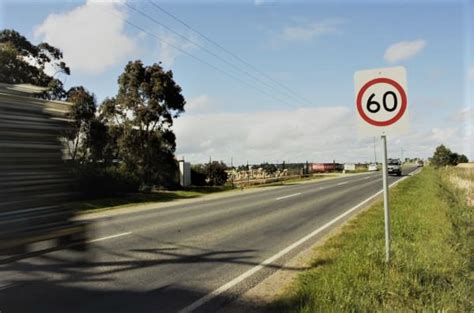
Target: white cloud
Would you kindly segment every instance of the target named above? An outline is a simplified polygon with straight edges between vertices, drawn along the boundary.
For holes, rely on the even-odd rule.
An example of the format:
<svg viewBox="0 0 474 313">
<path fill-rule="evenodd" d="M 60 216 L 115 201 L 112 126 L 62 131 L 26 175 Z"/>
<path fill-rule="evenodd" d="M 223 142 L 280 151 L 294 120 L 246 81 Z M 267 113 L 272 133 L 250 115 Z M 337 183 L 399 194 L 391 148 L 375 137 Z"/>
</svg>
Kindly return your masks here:
<svg viewBox="0 0 474 313">
<path fill-rule="evenodd" d="M 302 25 L 290 26 L 286 26 L 281 32 L 278 37 L 279 40 L 288 41 L 309 41 L 321 36 L 330 34 L 339 33 L 341 32 L 340 27 L 345 21 L 342 19 L 338 19 L 335 18 L 331 19 L 327 19 L 317 22 L 306 23 Z"/>
<path fill-rule="evenodd" d="M 91 73 L 100 73 L 126 59 L 138 51 L 137 45 L 134 39 L 124 33 L 124 20 L 126 13 L 121 7 L 122 1 L 104 1 L 90 0 L 68 12 L 50 14 L 41 24 L 35 27 L 34 32 L 35 36 L 63 50 L 65 62 L 70 66 L 72 71 Z"/>
<path fill-rule="evenodd" d="M 212 107 L 211 100 L 209 96 L 205 94 L 202 94 L 187 101 L 185 108 L 187 114 L 188 113 L 205 112 L 210 110 Z"/>
<path fill-rule="evenodd" d="M 321 160 L 332 161 L 334 157 L 340 160 L 352 154 L 358 155 L 360 146 L 355 145 L 358 141 L 351 137 L 353 133 L 354 121 L 349 108 L 341 107 L 328 107 L 324 108 L 306 108 L 284 111 L 266 111 L 242 113 L 217 113 L 188 115 L 184 114 L 176 120 L 174 128 L 177 136 L 177 155 L 184 157 L 192 162 L 204 162 L 211 156 L 215 159 L 221 159 L 228 162 L 233 155 L 234 162 L 273 162 L 285 160 L 302 161 Z M 361 158 L 365 159 L 366 154 L 360 154 Z"/>
<path fill-rule="evenodd" d="M 384 56 L 385 60 L 390 63 L 394 63 L 408 59 L 413 57 L 419 53 L 424 49 L 426 45 L 426 41 L 421 39 L 411 41 L 403 41 L 395 43 L 389 46 L 386 50 Z"/>
<path fill-rule="evenodd" d="M 285 161 L 296 162 L 333 162 L 359 162 L 373 161 L 374 156 L 373 137 L 358 137 L 354 110 L 349 107 L 331 107 L 303 108 L 293 110 L 248 112 L 242 113 L 203 113 L 183 114 L 174 122 L 174 128 L 177 138 L 177 157 L 183 157 L 193 163 L 207 162 L 210 156 L 215 160 L 222 160 L 228 164 L 233 157 L 234 165 L 252 163 Z M 470 158 L 474 158 L 472 147 L 472 134 L 467 128 L 459 126 L 459 122 L 449 122 L 442 128 L 428 127 L 421 122 L 412 125 L 410 134 L 390 137 L 388 148 L 390 157 L 400 157 L 400 150 L 404 150 L 404 157 L 431 157 L 435 148 L 440 144 L 448 145 L 453 151 L 465 154 Z M 204 94 L 189 101 L 195 108 L 208 103 L 210 98 Z M 376 140 L 378 162 L 382 154 L 380 140 Z"/>
</svg>

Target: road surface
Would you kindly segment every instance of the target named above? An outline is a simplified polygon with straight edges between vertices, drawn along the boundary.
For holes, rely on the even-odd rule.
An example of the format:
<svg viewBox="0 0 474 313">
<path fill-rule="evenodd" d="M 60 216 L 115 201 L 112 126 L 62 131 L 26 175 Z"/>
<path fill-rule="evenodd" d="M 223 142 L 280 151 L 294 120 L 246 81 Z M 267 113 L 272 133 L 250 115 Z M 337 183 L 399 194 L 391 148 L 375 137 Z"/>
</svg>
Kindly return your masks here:
<svg viewBox="0 0 474 313">
<path fill-rule="evenodd" d="M 180 311 L 217 312 L 232 301 L 238 295 L 252 287 L 280 268 L 284 267 L 285 262 L 299 251 L 313 244 L 332 228 L 346 220 L 349 216 L 333 221 L 339 216 L 383 189 L 381 172 L 376 172 L 311 183 L 288 185 L 250 193 L 242 192 L 236 195 L 182 205 L 101 218 L 94 221 L 94 237 L 91 250 L 84 256 L 72 251 L 58 251 L 0 266 L 0 311 L 4 313 L 23 312 L 175 312 Z M 389 177 L 390 184 L 400 177 Z M 323 230 L 314 232 L 326 225 Z"/>
</svg>

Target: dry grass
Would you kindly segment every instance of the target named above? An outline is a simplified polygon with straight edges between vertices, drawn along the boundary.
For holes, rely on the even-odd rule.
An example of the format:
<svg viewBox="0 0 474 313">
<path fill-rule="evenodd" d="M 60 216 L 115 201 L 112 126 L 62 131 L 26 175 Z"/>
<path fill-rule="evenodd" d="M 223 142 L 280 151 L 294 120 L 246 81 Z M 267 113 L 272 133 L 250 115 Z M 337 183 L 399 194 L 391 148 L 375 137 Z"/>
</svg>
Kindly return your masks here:
<svg viewBox="0 0 474 313">
<path fill-rule="evenodd" d="M 446 168 L 442 170 L 452 184 L 464 192 L 465 192 L 465 197 L 467 202 L 469 206 L 474 206 L 474 167 L 449 167 L 451 168 Z"/>
</svg>

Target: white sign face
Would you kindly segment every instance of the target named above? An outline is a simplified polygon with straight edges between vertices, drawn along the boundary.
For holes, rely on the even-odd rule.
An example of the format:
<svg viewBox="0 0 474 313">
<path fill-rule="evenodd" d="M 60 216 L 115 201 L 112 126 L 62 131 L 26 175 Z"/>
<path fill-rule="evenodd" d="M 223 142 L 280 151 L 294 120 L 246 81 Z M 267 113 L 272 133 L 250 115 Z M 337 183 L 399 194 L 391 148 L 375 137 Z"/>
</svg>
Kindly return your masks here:
<svg viewBox="0 0 474 313">
<path fill-rule="evenodd" d="M 404 67 L 393 67 L 387 68 L 357 71 L 354 75 L 356 111 L 359 133 L 364 136 L 373 136 L 399 134 L 408 132 L 408 118 L 407 114 L 408 102 L 406 75 L 406 71 Z"/>
</svg>

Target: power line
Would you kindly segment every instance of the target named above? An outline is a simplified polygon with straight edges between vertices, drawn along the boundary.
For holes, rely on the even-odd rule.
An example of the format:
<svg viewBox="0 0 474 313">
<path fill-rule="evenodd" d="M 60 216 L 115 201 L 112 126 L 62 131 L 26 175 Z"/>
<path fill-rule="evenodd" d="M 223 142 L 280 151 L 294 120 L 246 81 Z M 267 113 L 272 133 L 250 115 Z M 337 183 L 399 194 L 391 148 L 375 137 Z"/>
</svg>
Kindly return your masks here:
<svg viewBox="0 0 474 313">
<path fill-rule="evenodd" d="M 146 13 L 134 7 L 127 3 L 125 3 L 126 6 L 137 13 L 147 18 L 152 21 L 156 24 L 164 28 L 196 46 L 212 56 L 236 70 L 250 77 L 256 81 L 266 86 L 276 93 L 281 92 L 281 90 L 276 88 L 272 85 L 262 80 L 251 73 L 232 63 L 228 61 L 199 43 L 193 40 L 192 40 L 185 36 L 174 30 L 170 27 L 160 22 L 153 17 Z M 281 93 L 286 97 L 290 97 L 285 93 Z M 298 101 L 301 101 L 297 98 L 290 96 Z"/>
<path fill-rule="evenodd" d="M 122 20 L 129 25 L 155 38 L 173 48 L 201 63 L 206 65 L 223 74 L 255 90 L 284 104 L 288 104 L 288 103 L 261 89 L 256 87 L 237 77 L 202 59 L 173 44 L 170 42 L 138 25 L 129 21 L 129 20 L 119 15 L 111 13 Z"/>
<path fill-rule="evenodd" d="M 180 23 L 206 40 L 226 53 L 247 66 L 280 87 L 285 89 L 286 91 L 304 101 L 308 104 L 312 105 L 311 101 L 310 101 L 296 92 L 289 88 L 285 85 L 274 79 L 270 76 L 264 72 L 260 71 L 260 70 L 250 63 L 246 61 L 234 53 L 224 47 L 201 32 L 191 26 L 184 21 L 179 18 L 156 3 L 156 1 L 150 0 L 148 1 L 156 8 Z"/>
</svg>

